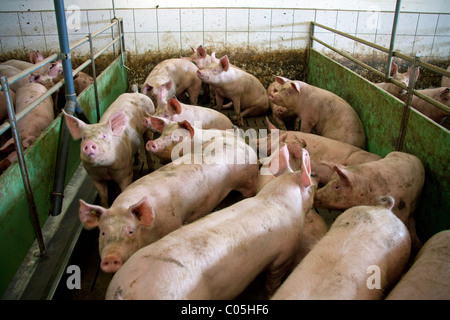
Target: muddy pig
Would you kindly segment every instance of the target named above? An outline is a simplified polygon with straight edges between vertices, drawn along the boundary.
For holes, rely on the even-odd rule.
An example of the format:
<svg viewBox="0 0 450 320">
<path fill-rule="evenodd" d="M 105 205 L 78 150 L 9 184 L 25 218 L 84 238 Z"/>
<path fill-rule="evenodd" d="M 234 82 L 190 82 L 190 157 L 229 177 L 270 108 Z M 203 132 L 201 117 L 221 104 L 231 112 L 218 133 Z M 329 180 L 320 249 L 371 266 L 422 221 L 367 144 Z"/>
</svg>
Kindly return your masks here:
<svg viewBox="0 0 450 320">
<path fill-rule="evenodd" d="M 343 99 L 331 92 L 308 84 L 304 82 L 295 80 L 293 81 L 286 78 L 277 76 L 276 81 L 283 85 L 281 89 L 269 96 L 270 100 L 275 103 L 295 112 L 301 120 L 300 132 L 310 133 L 314 131 L 319 135 L 351 144 L 364 150 L 366 137 L 362 123 L 354 109 Z"/>
<path fill-rule="evenodd" d="M 290 124 L 292 123 L 294 124 L 293 129 L 294 131 L 298 131 L 300 127 L 300 119 L 297 114 L 293 111 L 281 106 L 277 105 L 269 99 L 269 103 L 272 113 L 273 119 L 276 125 L 282 130 L 287 130 L 286 123 Z M 281 89 L 282 85 L 276 81 L 272 82 L 267 89 L 267 93 L 269 97 Z"/>
<path fill-rule="evenodd" d="M 442 124 L 445 118 L 449 116 L 450 113 L 443 110 L 429 103 L 414 95 L 412 99 L 411 106 L 437 123 Z M 439 88 L 434 88 L 421 90 L 417 90 L 421 93 L 449 107 L 450 107 L 450 88 L 446 87 L 441 87 Z"/>
<path fill-rule="evenodd" d="M 208 68 L 197 71 L 198 77 L 204 82 L 211 85 L 216 95 L 217 109 L 222 110 L 224 98 L 231 99 L 235 114 L 232 119 L 237 121 L 238 126 L 244 126 L 243 117 L 250 116 L 259 116 L 267 113 L 269 106 L 266 90 L 260 81 L 254 76 L 241 69 L 231 65 L 226 55 L 217 62 L 210 64 Z"/>
<path fill-rule="evenodd" d="M 450 300 L 450 230 L 445 230 L 437 233 L 427 241 L 416 256 L 413 264 L 410 268 L 385 299 L 392 300 Z"/>
<path fill-rule="evenodd" d="M 94 185 L 98 191 L 102 207 L 108 207 L 108 180 L 117 182 L 122 192 L 132 182 L 134 157 L 143 143 L 150 138 L 148 129 L 144 127 L 142 120 L 144 116 L 154 113 L 154 106 L 150 98 L 140 93 L 124 93 L 118 97 L 104 113 L 97 124 L 87 124 L 73 116 L 65 114 L 66 123 L 74 140 L 82 139 L 81 144 L 80 156 L 84 167 L 93 181 Z"/>
<path fill-rule="evenodd" d="M 54 119 L 53 103 L 51 98 L 48 97 L 23 117 L 17 121 L 17 126 L 22 145 L 24 149 L 29 148 L 32 144 L 51 123 Z M 36 83 L 29 83 L 17 89 L 16 96 L 16 105 L 15 110 L 17 114 L 24 110 L 27 106 L 41 95 L 44 94 L 47 90 L 43 85 Z M 11 138 L 0 148 L 0 152 L 7 153 L 11 153 L 0 163 L 1 170 L 4 170 L 17 159 L 17 152 L 16 154 L 13 137 Z"/>
<path fill-rule="evenodd" d="M 406 99 L 407 92 L 408 91 L 400 87 L 395 84 L 388 82 L 384 82 L 380 83 L 376 83 L 375 85 L 386 91 L 397 98 L 403 101 Z M 400 82 L 406 86 L 409 86 L 409 81 L 411 71 L 412 73 L 412 68 L 410 68 L 404 73 L 399 73 L 397 64 L 392 61 L 391 66 L 390 77 Z M 419 68 L 416 77 L 416 82 L 419 76 Z"/>
<path fill-rule="evenodd" d="M 179 162 L 172 162 L 135 181 L 117 197 L 109 209 L 94 205 L 90 205 L 80 200 L 80 218 L 85 227 L 91 228 L 99 226 L 100 232 L 99 248 L 101 257 L 101 268 L 106 272 L 116 272 L 129 257 L 139 249 L 152 243 L 162 238 L 171 232 L 211 212 L 228 194 L 232 190 L 237 190 L 247 197 L 253 196 L 256 192 L 258 169 L 256 154 L 241 140 L 236 139 L 231 147 L 223 141 L 216 140 L 217 151 L 222 150 L 224 155 L 228 150 L 238 157 L 246 157 L 244 163 L 228 162 L 222 157 L 222 161 L 210 162 L 211 155 L 203 154 L 201 163 L 194 163 L 194 154 L 188 154 L 182 157 Z"/>
<path fill-rule="evenodd" d="M 234 299 L 264 270 L 268 270 L 266 286 L 271 293 L 279 284 L 286 271 L 290 266 L 300 243 L 305 215 L 311 209 L 315 188 L 311 181 L 308 155 L 305 149 L 304 162 L 301 171 L 292 172 L 288 164 L 270 167 L 278 177 L 270 182 L 254 197 L 240 201 L 224 209 L 212 213 L 167 235 L 158 241 L 136 252 L 113 277 L 106 294 L 106 299 Z M 287 148 L 282 148 L 281 152 L 288 153 Z M 281 172 L 276 172 L 282 168 L 286 169 Z"/>
<path fill-rule="evenodd" d="M 177 58 L 173 59 L 167 59 L 157 64 L 146 79 L 142 87 L 142 93 L 150 96 L 156 104 L 159 90 L 162 86 L 169 91 L 167 97 L 171 97 L 175 95 L 181 99 L 184 92 L 187 92 L 189 96 L 190 105 L 197 105 L 197 100 L 201 89 L 202 83 L 196 75 L 198 68 L 191 62 L 185 59 Z"/>
<path fill-rule="evenodd" d="M 357 165 L 348 166 L 336 165 L 334 167 L 335 172 L 328 183 L 323 187 L 318 189 L 315 199 L 315 206 L 319 208 L 327 208 L 331 209 L 344 210 L 356 205 L 373 205 L 379 195 L 390 194 L 395 200 L 395 205 L 393 211 L 401 221 L 405 224 L 409 231 L 412 238 L 412 243 L 415 250 L 419 249 L 421 245 L 420 241 L 416 234 L 414 214 L 420 195 L 424 183 L 425 175 L 424 167 L 421 161 L 416 156 L 406 153 L 394 151 L 385 156 L 385 158 Z"/>
<path fill-rule="evenodd" d="M 303 300 L 333 300 L 380 299 L 384 298 L 384 291 L 394 284 L 399 278 L 409 259 L 411 246 L 408 231 L 402 222 L 391 211 L 394 201 L 393 197 L 384 197 L 384 202 L 374 206 L 356 206 L 347 210 L 337 218 L 326 235 L 320 240 L 284 282 L 271 299 L 278 300 Z"/>
</svg>

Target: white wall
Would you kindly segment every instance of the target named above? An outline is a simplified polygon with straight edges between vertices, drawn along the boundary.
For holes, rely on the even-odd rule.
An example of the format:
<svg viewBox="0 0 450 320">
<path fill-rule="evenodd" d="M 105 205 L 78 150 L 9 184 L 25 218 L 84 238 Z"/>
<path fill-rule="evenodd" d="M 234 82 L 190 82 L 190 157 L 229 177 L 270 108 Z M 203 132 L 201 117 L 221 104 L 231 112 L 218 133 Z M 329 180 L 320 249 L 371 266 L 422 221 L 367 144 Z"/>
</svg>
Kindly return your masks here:
<svg viewBox="0 0 450 320">
<path fill-rule="evenodd" d="M 249 46 L 264 50 L 279 49 L 301 49 L 307 46 L 310 21 L 318 22 L 389 48 L 393 19 L 396 2 L 392 0 L 366 1 L 310 1 L 265 0 L 253 1 L 176 1 L 166 0 L 160 3 L 153 1 L 133 0 L 114 0 L 116 16 L 124 18 L 124 27 L 126 48 L 130 53 L 141 54 L 148 50 L 186 50 L 191 46 L 196 47 L 201 44 L 207 48 L 219 50 L 226 46 L 243 47 Z M 450 58 L 450 0 L 439 1 L 402 1 L 401 11 L 397 33 L 396 49 L 406 54 L 427 57 Z M 58 51 L 59 47 L 52 0 L 33 0 L 11 1 L 1 0 L 0 10 L 0 19 L 2 27 L 0 31 L 0 52 L 4 53 L 14 49 L 36 50 L 34 49 Z M 79 1 L 65 1 L 65 6 L 77 9 L 66 13 L 69 29 L 69 37 L 71 43 L 109 23 L 113 16 L 112 1 L 108 0 L 93 1 L 81 0 Z M 317 29 L 317 37 L 340 49 L 352 53 L 370 54 L 373 50 L 348 39 Z M 94 44 L 97 48 L 111 40 L 111 35 L 106 34 Z M 88 52 L 88 46 L 78 48 L 77 54 Z"/>
</svg>

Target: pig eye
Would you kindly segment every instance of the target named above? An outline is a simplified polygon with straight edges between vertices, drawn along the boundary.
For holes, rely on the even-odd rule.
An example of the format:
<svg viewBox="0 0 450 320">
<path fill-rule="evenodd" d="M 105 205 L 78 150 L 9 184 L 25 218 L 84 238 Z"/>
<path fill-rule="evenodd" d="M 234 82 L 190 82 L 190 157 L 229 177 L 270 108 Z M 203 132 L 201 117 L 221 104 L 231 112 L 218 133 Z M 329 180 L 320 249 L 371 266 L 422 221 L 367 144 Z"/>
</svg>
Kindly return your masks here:
<svg viewBox="0 0 450 320">
<path fill-rule="evenodd" d="M 103 230 L 101 233 L 101 236 L 105 236 L 106 234 L 105 230 L 104 232 Z"/>
<path fill-rule="evenodd" d="M 339 188 L 339 185 L 335 185 L 334 188 L 336 190 L 340 189 Z"/>
</svg>

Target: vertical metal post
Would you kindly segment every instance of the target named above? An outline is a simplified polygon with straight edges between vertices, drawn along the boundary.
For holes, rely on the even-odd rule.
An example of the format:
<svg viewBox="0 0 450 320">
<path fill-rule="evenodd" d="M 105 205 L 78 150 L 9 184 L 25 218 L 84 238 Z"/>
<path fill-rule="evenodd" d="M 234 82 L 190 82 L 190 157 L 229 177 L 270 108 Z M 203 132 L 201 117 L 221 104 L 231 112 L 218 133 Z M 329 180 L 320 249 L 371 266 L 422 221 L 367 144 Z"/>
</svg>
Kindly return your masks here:
<svg viewBox="0 0 450 320">
<path fill-rule="evenodd" d="M 386 74 L 386 78 L 387 80 L 390 76 L 392 59 L 393 59 L 393 55 L 395 43 L 396 33 L 398 21 L 400 10 L 401 4 L 401 0 L 397 0 L 392 30 L 391 34 L 391 38 L 389 51 L 388 58 Z"/>
<path fill-rule="evenodd" d="M 410 73 L 408 91 L 403 113 L 402 118 L 399 135 L 397 142 L 396 151 L 401 151 L 403 147 L 403 144 L 406 133 L 407 125 L 411 107 L 411 103 L 416 82 L 416 76 L 418 73 L 420 59 L 416 56 L 413 65 L 412 70 Z"/>
<path fill-rule="evenodd" d="M 112 21 L 117 20 L 115 12 L 115 4 L 114 0 L 112 0 L 113 19 L 112 17 L 111 22 L 114 22 Z M 113 47 L 113 52 L 114 60 L 116 57 L 116 45 L 114 42 Z M 113 41 L 114 39 L 114 26 L 112 26 L 111 29 L 111 35 Z"/>
<path fill-rule="evenodd" d="M 26 165 L 24 158 L 21 142 L 19 135 L 14 111 L 9 88 L 9 85 L 5 76 L 2 76 L 0 81 L 4 92 L 5 96 L 7 111 L 11 127 L 12 134 L 14 141 L 19 163 L 27 199 L 29 205 L 31 221 L 34 229 L 40 252 L 40 256 L 44 255 L 45 250 L 45 246 L 41 229 L 37 210 L 32 191 L 28 173 Z"/>
<path fill-rule="evenodd" d="M 315 27 L 315 25 L 312 21 L 310 24 L 310 28 L 309 35 L 308 44 L 306 61 L 307 65 L 305 77 L 305 81 L 307 81 L 308 71 L 309 73 L 309 68 L 310 50 L 312 49 L 313 45 L 313 39 Z"/>
<path fill-rule="evenodd" d="M 68 39 L 66 18 L 63 0 L 54 0 L 55 11 L 62 62 L 64 77 L 66 105 L 65 105 L 64 109 L 68 114 L 73 115 L 77 104 L 76 94 L 74 89 L 72 68 L 70 51 Z M 64 120 L 62 122 L 60 134 L 60 142 L 58 150 L 54 187 L 53 191 L 51 195 L 52 199 L 52 205 L 50 211 L 51 215 L 54 216 L 61 214 L 66 169 L 68 154 L 68 147 L 70 140 L 70 136 Z"/>
<path fill-rule="evenodd" d="M 92 35 L 91 33 L 88 34 L 90 49 L 91 61 L 91 65 L 93 74 L 94 86 L 95 100 L 96 104 L 97 122 L 100 120 L 100 113 L 99 104 L 98 91 L 96 73 L 95 60 L 93 48 Z"/>
</svg>

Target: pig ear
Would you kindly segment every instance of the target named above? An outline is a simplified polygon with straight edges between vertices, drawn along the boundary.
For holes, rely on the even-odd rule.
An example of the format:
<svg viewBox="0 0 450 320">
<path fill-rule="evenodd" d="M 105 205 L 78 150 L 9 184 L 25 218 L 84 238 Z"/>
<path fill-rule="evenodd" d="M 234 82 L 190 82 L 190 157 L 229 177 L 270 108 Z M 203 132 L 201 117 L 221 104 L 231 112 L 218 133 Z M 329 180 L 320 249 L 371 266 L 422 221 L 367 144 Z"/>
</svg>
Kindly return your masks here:
<svg viewBox="0 0 450 320">
<path fill-rule="evenodd" d="M 216 57 L 216 53 L 214 50 L 211 55 L 211 60 L 214 64 L 215 63 L 219 62 L 217 58 Z"/>
<path fill-rule="evenodd" d="M 178 122 L 179 129 L 180 128 L 185 129 L 189 131 L 191 138 L 193 138 L 195 132 L 193 127 L 192 126 L 189 121 L 185 120 Z"/>
<path fill-rule="evenodd" d="M 109 120 L 109 124 L 112 131 L 115 136 L 121 136 L 125 129 L 127 124 L 127 117 L 125 113 L 121 110 L 112 115 Z"/>
<path fill-rule="evenodd" d="M 61 111 L 64 113 L 67 126 L 74 140 L 76 140 L 80 139 L 86 126 L 86 124 L 81 120 L 80 120 L 73 116 L 68 114 L 63 110 Z"/>
<path fill-rule="evenodd" d="M 290 81 L 290 80 L 284 77 L 280 76 L 275 76 L 275 78 L 276 82 L 282 85 L 287 82 Z"/>
<path fill-rule="evenodd" d="M 129 213 L 134 216 L 139 220 L 139 223 L 145 226 L 150 227 L 152 224 L 154 220 L 155 216 L 155 214 L 147 198 L 145 196 L 143 199 L 129 208 Z"/>
<path fill-rule="evenodd" d="M 81 223 L 87 228 L 94 228 L 98 226 L 100 217 L 105 214 L 107 209 L 104 208 L 100 206 L 94 205 L 89 204 L 84 201 L 80 199 L 80 203 L 79 216 Z"/>
<path fill-rule="evenodd" d="M 182 110 L 182 108 L 179 102 L 176 98 L 177 97 L 172 97 L 172 98 L 168 100 L 168 106 L 172 109 L 175 114 L 180 114 Z"/>
<path fill-rule="evenodd" d="M 145 94 L 149 93 L 148 92 L 152 91 L 153 88 L 154 87 L 148 84 L 145 84 L 142 89 L 142 93 Z"/>
<path fill-rule="evenodd" d="M 438 95 L 440 96 L 444 96 L 444 97 L 450 92 L 450 88 L 446 87 L 448 88 L 444 88 L 441 92 L 440 91 Z"/>
<path fill-rule="evenodd" d="M 390 75 L 391 77 L 395 76 L 396 73 L 397 75 L 398 69 L 397 63 L 396 65 L 392 60 L 391 64 L 391 68 Z"/>
<path fill-rule="evenodd" d="M 411 66 L 409 69 L 408 67 L 408 70 L 406 74 L 408 78 L 408 80 L 413 69 Z M 416 75 L 415 80 L 416 82 L 418 78 L 420 73 L 420 68 L 417 68 L 417 72 Z"/>
<path fill-rule="evenodd" d="M 163 131 L 165 127 L 168 123 L 168 122 L 166 119 L 150 115 L 150 117 L 151 125 L 157 130 L 161 132 L 163 132 Z"/>
<path fill-rule="evenodd" d="M 347 184 L 347 185 L 352 186 L 352 184 L 349 172 L 345 169 L 344 168 L 337 165 L 336 166 L 335 164 L 334 169 L 339 176 L 341 180 L 342 181 Z"/>
<path fill-rule="evenodd" d="M 302 171 L 300 181 L 301 179 L 301 185 L 304 187 L 308 187 L 312 185 L 311 174 L 311 170 L 310 157 L 308 152 L 305 148 L 302 151 Z"/>
<path fill-rule="evenodd" d="M 300 93 L 300 84 L 297 82 L 291 82 L 291 87 L 299 93 Z"/>
<path fill-rule="evenodd" d="M 29 78 L 29 81 L 32 82 L 38 83 L 38 79 L 42 76 L 38 74 L 31 74 Z"/>
<path fill-rule="evenodd" d="M 165 84 L 162 85 L 168 90 L 169 90 L 171 89 L 173 84 L 172 80 L 167 81 Z"/>
<path fill-rule="evenodd" d="M 34 64 L 35 64 L 43 60 L 44 60 L 44 58 L 42 54 L 41 54 L 39 50 L 37 51 L 31 51 L 30 54 L 30 62 Z"/>
<path fill-rule="evenodd" d="M 224 71 L 228 71 L 229 67 L 229 60 L 226 54 L 224 57 L 223 57 L 219 60 L 222 68 L 223 68 Z"/>
<path fill-rule="evenodd" d="M 293 158 L 302 159 L 303 156 L 304 158 L 303 151 L 306 146 L 306 142 L 303 139 L 299 140 L 298 138 L 294 136 L 294 139 L 288 145 L 289 152 L 295 157 Z M 286 136 L 287 138 L 287 134 L 286 132 Z"/>
<path fill-rule="evenodd" d="M 200 45 L 197 50 L 197 55 L 202 58 L 206 58 L 207 54 L 205 49 Z"/>
<path fill-rule="evenodd" d="M 278 157 L 273 157 L 269 164 L 269 170 L 274 176 L 278 176 L 284 172 L 289 166 L 289 152 L 286 144 L 282 144 L 284 145 L 279 149 Z"/>
</svg>

